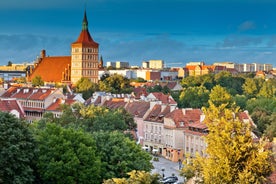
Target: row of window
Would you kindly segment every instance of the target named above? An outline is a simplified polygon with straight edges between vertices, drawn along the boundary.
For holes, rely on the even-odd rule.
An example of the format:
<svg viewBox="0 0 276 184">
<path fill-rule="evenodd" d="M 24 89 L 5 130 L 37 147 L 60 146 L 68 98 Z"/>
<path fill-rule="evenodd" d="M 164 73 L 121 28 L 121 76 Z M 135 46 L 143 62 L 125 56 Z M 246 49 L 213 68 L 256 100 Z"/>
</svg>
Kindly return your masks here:
<svg viewBox="0 0 276 184">
<path fill-rule="evenodd" d="M 72 52 L 78 53 L 79 52 L 83 52 L 94 53 L 98 53 L 98 48 L 72 48 Z"/>
<path fill-rule="evenodd" d="M 82 75 L 85 76 L 98 76 L 98 71 L 96 70 L 82 70 Z"/>
<path fill-rule="evenodd" d="M 43 110 L 44 106 L 44 102 L 36 101 L 29 101 L 21 100 L 19 101 L 23 107 L 38 108 L 42 108 Z"/>
<path fill-rule="evenodd" d="M 84 68 L 98 68 L 98 62 L 72 62 L 72 67 L 81 67 L 82 66 Z"/>
</svg>

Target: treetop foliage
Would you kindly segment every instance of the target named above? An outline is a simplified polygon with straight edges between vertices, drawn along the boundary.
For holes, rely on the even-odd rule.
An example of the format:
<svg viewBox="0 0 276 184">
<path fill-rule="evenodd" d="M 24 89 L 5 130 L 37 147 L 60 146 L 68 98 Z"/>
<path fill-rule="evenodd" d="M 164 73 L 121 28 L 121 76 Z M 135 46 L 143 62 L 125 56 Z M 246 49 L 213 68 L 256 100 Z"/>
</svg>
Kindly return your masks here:
<svg viewBox="0 0 276 184">
<path fill-rule="evenodd" d="M 206 150 L 207 157 L 198 156 L 192 161 L 193 165 L 189 165 L 186 169 L 183 169 L 183 174 L 187 173 L 187 175 L 191 177 L 196 176 L 197 180 L 206 183 L 214 184 L 219 183 L 261 183 L 265 182 L 267 177 L 272 172 L 271 157 L 271 152 L 265 149 L 266 142 L 262 140 L 258 142 L 253 141 L 251 124 L 242 122 L 238 117 L 239 110 L 238 108 L 230 109 L 224 104 L 217 106 L 211 103 L 208 109 L 203 109 L 206 116 L 205 122 L 209 132 L 205 140 L 208 146 Z"/>
</svg>

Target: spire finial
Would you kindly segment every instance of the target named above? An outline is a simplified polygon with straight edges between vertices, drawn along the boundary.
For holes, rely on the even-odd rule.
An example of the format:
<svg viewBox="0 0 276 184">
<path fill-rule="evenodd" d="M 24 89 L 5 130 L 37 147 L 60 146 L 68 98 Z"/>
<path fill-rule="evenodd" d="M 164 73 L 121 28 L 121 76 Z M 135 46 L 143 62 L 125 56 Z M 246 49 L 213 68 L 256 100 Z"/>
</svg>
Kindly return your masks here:
<svg viewBox="0 0 276 184">
<path fill-rule="evenodd" d="M 86 8 L 85 6 L 84 15 L 84 16 L 82 24 L 82 30 L 88 30 L 88 23 L 86 13 Z"/>
</svg>

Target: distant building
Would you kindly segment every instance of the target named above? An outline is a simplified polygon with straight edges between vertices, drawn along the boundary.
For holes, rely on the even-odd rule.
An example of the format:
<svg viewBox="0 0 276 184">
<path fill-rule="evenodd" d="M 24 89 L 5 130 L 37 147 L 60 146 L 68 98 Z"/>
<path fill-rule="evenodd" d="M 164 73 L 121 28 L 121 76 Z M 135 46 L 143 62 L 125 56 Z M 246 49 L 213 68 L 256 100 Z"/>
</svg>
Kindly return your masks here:
<svg viewBox="0 0 276 184">
<path fill-rule="evenodd" d="M 246 63 L 240 64 L 232 62 L 216 62 L 212 65 L 223 66 L 224 66 L 228 69 L 234 69 L 238 71 L 239 72 L 254 72 L 263 71 L 268 72 L 272 70 L 273 70 L 273 68 L 272 64 L 268 64 L 254 63 Z"/>
<path fill-rule="evenodd" d="M 26 73 L 29 68 L 33 68 L 33 64 L 25 63 L 23 64 L 13 64 L 9 66 L 0 66 L 0 78 L 4 80 L 2 81 L 9 82 L 10 82 L 17 78 L 26 77 Z"/>
<path fill-rule="evenodd" d="M 108 67 L 106 68 L 110 67 L 118 69 L 129 68 L 129 62 L 124 62 L 118 61 L 114 62 L 108 61 L 106 66 Z"/>
<path fill-rule="evenodd" d="M 143 63 L 142 61 L 142 68 L 149 68 L 149 62 L 144 61 Z"/>
<path fill-rule="evenodd" d="M 149 68 L 152 69 L 163 69 L 164 67 L 164 61 L 162 60 L 149 60 Z"/>
<path fill-rule="evenodd" d="M 204 61 L 192 61 L 194 62 L 190 62 L 186 63 L 186 66 L 195 66 L 200 65 L 201 66 L 205 65 Z"/>
</svg>

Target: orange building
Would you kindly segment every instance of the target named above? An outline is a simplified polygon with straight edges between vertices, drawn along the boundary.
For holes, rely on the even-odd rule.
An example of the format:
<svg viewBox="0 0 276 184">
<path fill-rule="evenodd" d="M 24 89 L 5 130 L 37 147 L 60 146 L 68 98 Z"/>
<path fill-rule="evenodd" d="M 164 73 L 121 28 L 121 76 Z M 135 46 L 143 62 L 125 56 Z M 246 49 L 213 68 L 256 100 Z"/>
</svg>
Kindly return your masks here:
<svg viewBox="0 0 276 184">
<path fill-rule="evenodd" d="M 30 71 L 27 77 L 27 80 L 30 81 L 37 76 L 40 76 L 44 82 L 49 83 L 70 83 L 74 84 L 83 77 L 88 78 L 93 82 L 96 83 L 98 82 L 98 70 L 102 65 L 102 58 L 99 62 L 99 44 L 94 41 L 90 34 L 88 30 L 88 23 L 86 14 L 85 10 L 82 25 L 82 30 L 78 38 L 75 42 L 71 44 L 71 56 L 56 56 L 52 57 L 46 56 L 46 51 L 42 49 L 40 56 L 37 60 L 34 65 L 34 69 Z"/>
</svg>

